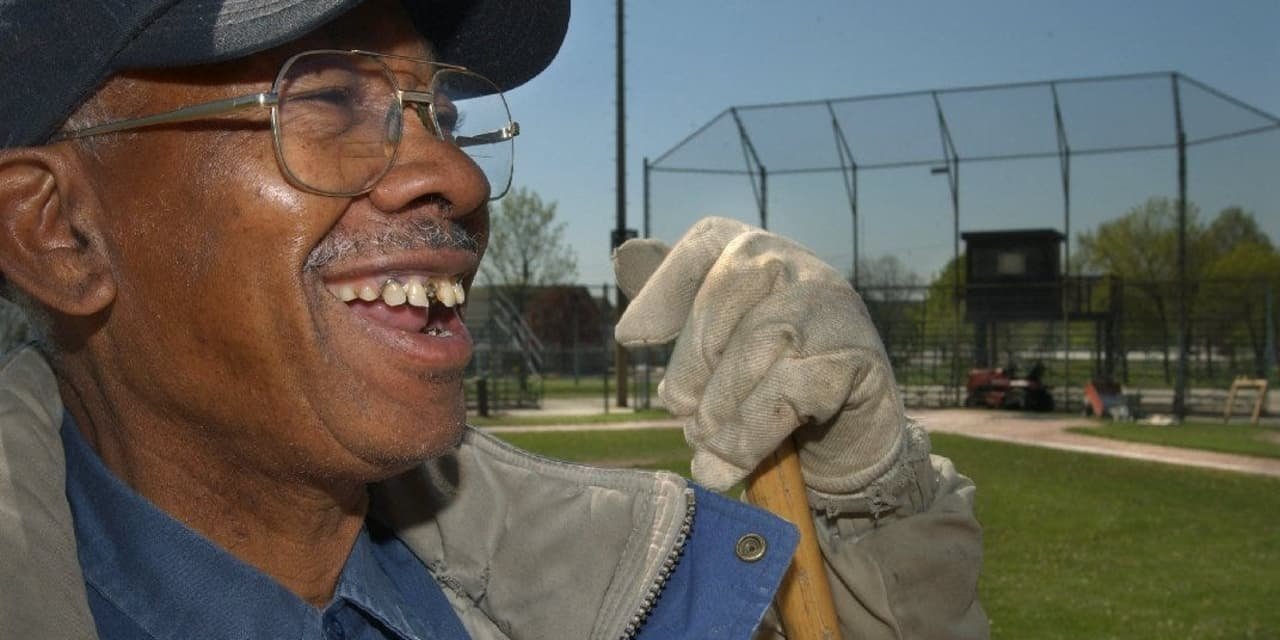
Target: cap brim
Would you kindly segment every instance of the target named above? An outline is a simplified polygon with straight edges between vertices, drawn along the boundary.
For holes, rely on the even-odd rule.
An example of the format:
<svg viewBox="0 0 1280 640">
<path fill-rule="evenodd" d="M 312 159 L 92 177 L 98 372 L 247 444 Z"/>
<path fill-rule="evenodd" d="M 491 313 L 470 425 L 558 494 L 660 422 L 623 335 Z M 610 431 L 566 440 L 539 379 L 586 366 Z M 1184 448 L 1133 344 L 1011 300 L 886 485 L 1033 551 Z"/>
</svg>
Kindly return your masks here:
<svg viewBox="0 0 1280 640">
<path fill-rule="evenodd" d="M 360 4 L 360 0 L 277 0 L 266 4 L 259 0 L 184 0 L 177 2 L 148 26 L 118 55 L 113 66 L 118 69 L 176 67 L 229 60 L 249 55 L 295 40 Z M 431 41 L 440 60 L 470 68 L 488 77 L 505 91 L 525 83 L 547 67 L 558 52 L 568 27 L 569 1 L 533 2 L 522 0 L 405 0 L 404 4 L 418 31 Z"/>
<path fill-rule="evenodd" d="M 406 6 L 420 32 L 433 43 L 442 61 L 465 66 L 489 78 L 505 91 L 523 84 L 537 75 L 549 65 L 559 50 L 567 31 L 570 9 L 568 0 L 543 1 L 515 0 L 447 0 L 432 2 L 405 2 Z"/>
</svg>

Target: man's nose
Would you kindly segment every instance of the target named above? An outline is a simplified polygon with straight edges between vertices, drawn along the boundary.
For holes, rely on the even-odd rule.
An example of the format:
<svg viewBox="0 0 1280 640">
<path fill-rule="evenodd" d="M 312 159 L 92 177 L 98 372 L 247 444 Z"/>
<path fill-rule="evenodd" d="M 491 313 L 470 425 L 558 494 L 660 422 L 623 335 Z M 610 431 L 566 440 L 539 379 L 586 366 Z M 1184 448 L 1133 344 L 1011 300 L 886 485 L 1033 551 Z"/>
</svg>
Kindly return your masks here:
<svg viewBox="0 0 1280 640">
<path fill-rule="evenodd" d="M 410 114 L 406 114 L 403 123 L 403 137 L 391 169 L 374 186 L 369 195 L 371 202 L 379 209 L 387 213 L 398 213 L 415 201 L 428 196 L 436 196 L 448 201 L 453 206 L 442 208 L 442 215 L 463 216 L 482 208 L 488 200 L 491 188 L 481 168 L 457 146 L 441 139 Z"/>
</svg>

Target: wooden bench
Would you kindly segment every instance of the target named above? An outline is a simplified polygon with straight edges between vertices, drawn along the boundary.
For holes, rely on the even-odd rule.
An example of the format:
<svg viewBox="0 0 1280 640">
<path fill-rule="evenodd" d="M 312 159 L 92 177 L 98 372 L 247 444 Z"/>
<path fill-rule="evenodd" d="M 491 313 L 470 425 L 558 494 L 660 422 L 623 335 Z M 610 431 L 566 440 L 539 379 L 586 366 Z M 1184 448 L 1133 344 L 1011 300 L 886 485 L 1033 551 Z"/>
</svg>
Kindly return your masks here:
<svg viewBox="0 0 1280 640">
<path fill-rule="evenodd" d="M 1224 423 L 1230 421 L 1238 391 L 1256 390 L 1257 394 L 1252 413 L 1251 424 L 1258 425 L 1262 409 L 1265 403 L 1268 386 L 1267 379 L 1256 379 L 1239 376 L 1231 383 L 1224 410 Z"/>
</svg>

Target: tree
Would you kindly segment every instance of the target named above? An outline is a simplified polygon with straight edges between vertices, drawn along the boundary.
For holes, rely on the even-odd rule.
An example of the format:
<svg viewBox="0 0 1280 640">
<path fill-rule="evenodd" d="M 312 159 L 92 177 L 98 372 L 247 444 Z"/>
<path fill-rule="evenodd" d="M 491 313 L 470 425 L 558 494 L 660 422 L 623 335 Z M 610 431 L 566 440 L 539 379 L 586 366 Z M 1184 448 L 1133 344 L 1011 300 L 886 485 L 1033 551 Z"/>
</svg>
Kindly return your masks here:
<svg viewBox="0 0 1280 640">
<path fill-rule="evenodd" d="M 1233 337 L 1243 336 L 1259 360 L 1265 339 L 1260 325 L 1265 283 L 1275 267 L 1275 249 L 1253 214 L 1235 206 L 1222 209 L 1207 226 L 1199 222 L 1199 208 L 1188 202 L 1186 237 L 1186 273 L 1189 316 L 1200 317 L 1206 356 L 1211 356 L 1214 348 L 1233 354 Z M 1125 324 L 1137 330 L 1132 338 L 1155 337 L 1163 354 L 1165 380 L 1171 382 L 1170 348 L 1174 342 L 1178 289 L 1177 237 L 1177 200 L 1154 196 L 1116 219 L 1101 224 L 1096 231 L 1079 234 L 1077 258 L 1086 270 L 1122 276 L 1126 285 Z"/>
<path fill-rule="evenodd" d="M 1156 335 L 1162 352 L 1165 382 L 1172 381 L 1170 352 L 1177 301 L 1177 244 L 1178 233 L 1177 200 L 1154 196 L 1142 204 L 1129 209 L 1122 217 L 1100 224 L 1096 232 L 1082 232 L 1078 238 L 1078 257 L 1086 270 L 1119 275 L 1125 279 L 1128 291 L 1136 292 L 1147 304 L 1134 304 L 1135 300 L 1126 300 L 1126 324 L 1142 328 L 1139 335 Z M 1187 215 L 1188 278 L 1194 283 L 1196 279 L 1193 265 L 1202 262 L 1195 257 L 1197 247 L 1203 245 L 1204 232 L 1198 221 L 1198 207 L 1188 202 Z M 1194 291 L 1186 291 L 1187 295 L 1194 297 Z"/>
<path fill-rule="evenodd" d="M 534 287 L 571 282 L 577 277 L 576 255 L 573 249 L 564 242 L 565 223 L 555 223 L 556 202 L 545 203 L 535 191 L 519 187 L 507 194 L 499 203 L 491 218 L 489 247 L 481 269 L 481 276 L 487 284 L 501 288 L 510 294 L 512 301 L 521 312 L 525 312 L 530 290 Z"/>
<path fill-rule="evenodd" d="M 1200 289 L 1196 308 L 1204 310 L 1202 321 L 1213 326 L 1203 333 L 1207 356 L 1211 356 L 1214 349 L 1227 356 L 1232 374 L 1240 373 L 1241 366 L 1236 359 L 1236 345 L 1246 346 L 1252 357 L 1251 372 L 1255 377 L 1266 377 L 1267 317 L 1267 298 L 1273 297 L 1280 280 L 1280 257 L 1266 233 L 1261 230 L 1253 214 L 1238 207 L 1228 207 L 1220 212 L 1206 229 L 1204 278 L 1208 284 Z"/>
<path fill-rule="evenodd" d="M 916 347 L 920 337 L 919 326 L 915 319 L 921 314 L 914 309 L 923 303 L 923 280 L 895 255 L 888 254 L 873 260 L 860 260 L 858 290 L 879 333 L 893 364 L 898 367 L 902 358 Z"/>
<path fill-rule="evenodd" d="M 962 308 L 967 277 L 965 271 L 966 257 L 962 252 L 958 257 L 950 258 L 930 283 L 926 295 L 926 303 L 927 319 L 926 330 L 932 334 L 941 335 L 951 335 L 961 330 L 964 324 Z M 961 316 L 957 317 L 957 309 L 960 309 Z"/>
<path fill-rule="evenodd" d="M 952 383 L 961 372 L 970 365 L 972 357 L 972 345 L 969 340 L 972 330 L 965 320 L 963 313 L 963 301 L 966 277 L 965 270 L 966 259 L 964 253 L 949 260 L 933 278 L 926 289 L 923 303 L 912 307 L 917 315 L 913 323 L 921 328 L 921 341 L 927 354 L 926 360 L 931 362 L 931 370 L 925 376 L 934 383 Z"/>
<path fill-rule="evenodd" d="M 1085 269 L 1099 273 L 1112 273 L 1143 282 L 1173 281 L 1177 275 L 1177 204 L 1175 200 L 1159 197 L 1152 197 L 1142 204 L 1129 209 L 1122 217 L 1100 224 L 1096 232 L 1086 231 L 1078 236 L 1078 258 Z M 1203 233 L 1198 223 L 1198 207 L 1188 202 L 1188 247 Z"/>
<path fill-rule="evenodd" d="M 913 271 L 895 255 L 887 254 L 871 260 L 864 259 L 859 261 L 859 289 L 866 290 L 881 288 L 918 287 L 923 284 L 921 277 Z"/>
<path fill-rule="evenodd" d="M 1207 230 L 1208 249 L 1213 259 L 1218 259 L 1233 251 L 1237 247 L 1248 244 L 1255 245 L 1269 250 L 1273 248 L 1270 238 L 1261 230 L 1254 215 L 1237 206 L 1222 209 L 1210 224 Z"/>
<path fill-rule="evenodd" d="M 1211 349 L 1215 347 L 1227 354 L 1234 371 L 1238 365 L 1235 361 L 1235 345 L 1242 341 L 1252 354 L 1252 374 L 1256 377 L 1266 377 L 1266 324 L 1267 297 L 1274 294 L 1280 284 L 1280 255 L 1271 246 L 1264 234 L 1260 241 L 1248 240 L 1232 247 L 1209 266 L 1205 275 L 1211 285 L 1203 288 L 1201 308 L 1211 309 L 1219 314 L 1216 331 L 1206 331 L 1206 345 Z"/>
</svg>

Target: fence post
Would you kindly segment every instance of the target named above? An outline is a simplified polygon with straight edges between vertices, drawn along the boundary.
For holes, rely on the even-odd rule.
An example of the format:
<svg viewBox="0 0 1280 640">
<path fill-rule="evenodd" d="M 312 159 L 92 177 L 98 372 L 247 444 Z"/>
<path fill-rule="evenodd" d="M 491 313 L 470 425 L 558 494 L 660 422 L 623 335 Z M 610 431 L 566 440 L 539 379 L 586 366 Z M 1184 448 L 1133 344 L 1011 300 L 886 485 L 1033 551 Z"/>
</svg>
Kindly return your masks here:
<svg viewBox="0 0 1280 640">
<path fill-rule="evenodd" d="M 488 417 L 490 413 L 488 391 L 488 380 L 484 377 L 477 378 L 477 402 L 479 415 L 483 417 Z"/>
<path fill-rule="evenodd" d="M 1274 380 L 1276 365 L 1276 353 L 1273 291 L 1270 283 L 1266 283 L 1265 296 L 1265 362 L 1266 370 L 1264 378 L 1270 382 Z"/>
<path fill-rule="evenodd" d="M 602 333 L 605 350 L 603 372 L 603 403 L 604 413 L 608 414 L 610 410 L 610 403 L 609 399 L 610 391 L 609 379 L 610 377 L 610 362 L 607 354 L 611 352 L 616 356 L 618 349 L 608 349 L 608 345 L 612 334 L 612 327 L 608 319 L 608 314 L 602 314 L 602 324 L 604 325 Z M 602 285 L 602 302 L 608 305 L 608 299 L 609 285 L 606 283 Z"/>
</svg>

